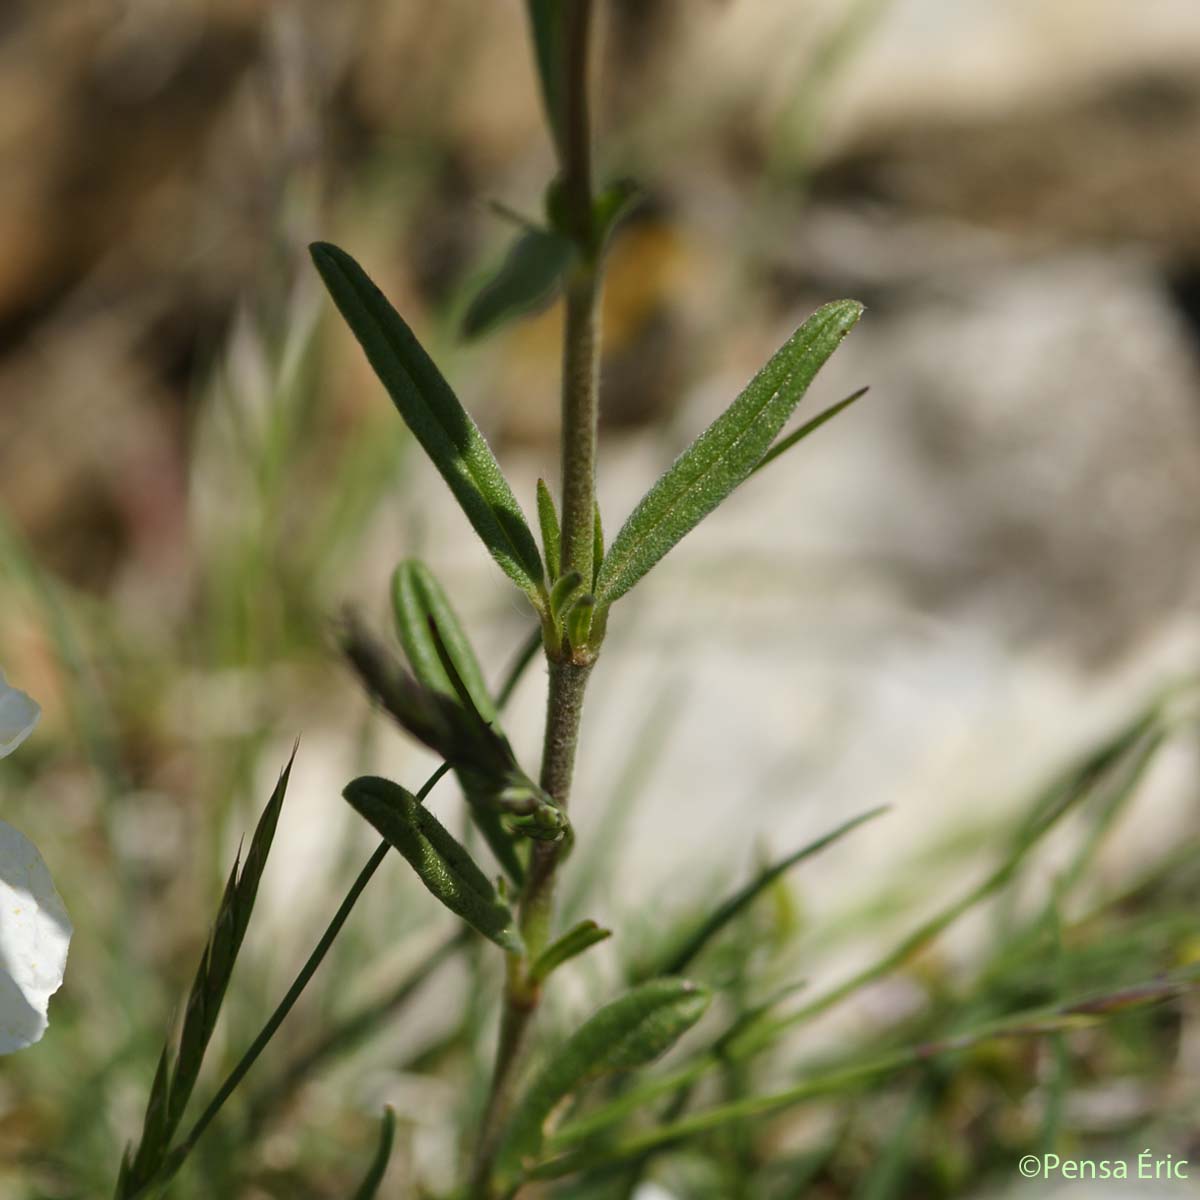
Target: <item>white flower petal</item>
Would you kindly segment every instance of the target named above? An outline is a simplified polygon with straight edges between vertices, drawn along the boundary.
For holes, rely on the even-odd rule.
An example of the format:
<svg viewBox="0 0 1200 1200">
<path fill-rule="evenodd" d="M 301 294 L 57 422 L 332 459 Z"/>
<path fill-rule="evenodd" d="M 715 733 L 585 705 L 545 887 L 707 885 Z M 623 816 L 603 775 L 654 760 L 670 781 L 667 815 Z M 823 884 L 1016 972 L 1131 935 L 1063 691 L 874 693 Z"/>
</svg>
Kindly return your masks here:
<svg viewBox="0 0 1200 1200">
<path fill-rule="evenodd" d="M 22 691 L 12 688 L 7 684 L 4 674 L 0 670 L 0 758 L 12 753 L 32 731 L 40 716 L 40 706 Z"/>
<path fill-rule="evenodd" d="M 0 820 L 0 1055 L 14 1052 L 39 1040 L 46 1029 L 49 998 L 62 984 L 72 926 L 42 858 L 32 843 L 15 828 Z"/>
</svg>

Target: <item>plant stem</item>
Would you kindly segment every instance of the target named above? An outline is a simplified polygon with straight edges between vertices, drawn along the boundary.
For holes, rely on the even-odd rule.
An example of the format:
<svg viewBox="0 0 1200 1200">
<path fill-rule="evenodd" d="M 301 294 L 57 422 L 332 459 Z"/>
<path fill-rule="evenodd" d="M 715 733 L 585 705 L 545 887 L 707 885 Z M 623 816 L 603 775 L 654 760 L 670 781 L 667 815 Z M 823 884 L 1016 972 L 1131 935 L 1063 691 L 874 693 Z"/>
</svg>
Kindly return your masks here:
<svg viewBox="0 0 1200 1200">
<path fill-rule="evenodd" d="M 598 302 L 600 287 L 592 189 L 590 118 L 587 81 L 592 0 L 573 0 L 565 6 L 562 49 L 564 54 L 563 139 L 561 158 L 562 221 L 575 244 L 576 258 L 566 280 L 562 380 L 562 485 L 563 505 L 561 571 L 578 570 L 589 592 L 593 575 L 593 534 L 595 491 L 595 457 L 597 432 Z"/>
<path fill-rule="evenodd" d="M 579 571 L 585 592 L 591 590 L 594 568 L 593 564 L 595 481 L 595 461 L 598 419 L 597 359 L 599 274 L 595 263 L 581 261 L 572 269 L 566 284 L 564 330 L 562 421 L 562 487 L 563 505 L 561 555 L 562 572 Z"/>
<path fill-rule="evenodd" d="M 578 252 L 566 279 L 562 384 L 562 520 L 561 571 L 578 571 L 589 591 L 594 574 L 595 466 L 598 417 L 598 303 L 601 279 L 595 241 L 591 171 L 591 143 L 587 82 L 592 0 L 573 0 L 565 6 L 562 50 L 564 71 L 563 134 L 560 159 L 563 220 Z M 520 904 L 520 926 L 526 949 L 524 957 L 510 956 L 504 1006 L 492 1080 L 471 1174 L 470 1195 L 478 1200 L 493 1198 L 492 1170 L 512 1104 L 529 1031 L 540 1001 L 540 984 L 530 978 L 530 969 L 551 936 L 556 872 L 571 842 L 534 841 Z M 561 809 L 567 809 L 581 721 L 584 694 L 596 650 L 585 644 L 550 655 L 548 700 L 540 784 Z"/>
</svg>

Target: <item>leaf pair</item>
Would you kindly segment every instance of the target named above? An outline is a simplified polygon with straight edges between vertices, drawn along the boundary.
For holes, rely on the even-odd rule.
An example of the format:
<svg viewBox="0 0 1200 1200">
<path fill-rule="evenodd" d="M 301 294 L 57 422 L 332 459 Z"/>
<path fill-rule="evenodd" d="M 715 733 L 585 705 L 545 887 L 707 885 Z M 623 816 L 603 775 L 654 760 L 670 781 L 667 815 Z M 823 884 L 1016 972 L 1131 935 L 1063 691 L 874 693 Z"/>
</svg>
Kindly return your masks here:
<svg viewBox="0 0 1200 1200">
<path fill-rule="evenodd" d="M 236 862 L 231 870 L 214 925 L 199 965 L 185 1009 L 178 1051 L 173 1057 L 170 1045 L 164 1045 L 149 1097 L 140 1143 L 135 1154 L 127 1147 L 122 1160 L 115 1195 L 117 1200 L 131 1200 L 169 1172 L 168 1154 L 197 1079 L 206 1049 L 212 1036 L 234 966 L 251 917 L 261 877 L 272 845 L 295 754 L 294 749 L 259 819 L 243 867 Z"/>
<path fill-rule="evenodd" d="M 514 882 L 521 883 L 524 869 L 506 830 L 499 821 L 502 813 L 510 826 L 533 838 L 557 840 L 566 834 L 566 818 L 556 804 L 524 773 L 499 725 L 498 712 L 466 634 L 443 589 L 425 565 L 411 559 L 400 564 L 392 578 L 392 600 L 398 637 L 420 684 L 436 694 L 455 716 L 485 744 L 485 761 L 477 768 L 468 761 L 451 760 L 480 829 Z"/>
<path fill-rule="evenodd" d="M 342 637 L 344 651 L 369 692 L 405 730 L 442 756 L 458 775 L 472 803 L 506 815 L 529 836 L 558 841 L 567 834 L 567 821 L 560 809 L 522 770 L 506 737 L 495 727 L 495 710 L 478 673 L 478 667 L 456 622 L 448 626 L 450 638 L 473 685 L 467 685 L 442 637 L 435 616 L 420 624 L 428 590 L 410 596 L 402 578 L 393 595 L 404 611 L 397 621 L 403 639 L 409 639 L 410 658 L 434 686 L 415 678 L 351 616 L 346 617 Z M 439 590 L 436 600 L 444 620 L 451 616 Z M 478 695 L 493 718 L 490 722 L 480 711 L 474 696 Z M 436 588 L 431 575 L 424 573 L 425 586 Z M 501 859 L 519 875 L 520 864 Z M 453 692 L 442 691 L 447 679 Z"/>
<path fill-rule="evenodd" d="M 549 576 L 552 582 L 543 621 L 543 632 L 548 651 L 555 659 L 560 655 L 564 640 L 571 646 L 583 646 L 588 643 L 595 607 L 594 589 L 597 572 L 604 553 L 603 528 L 598 504 L 594 511 L 592 559 L 594 566 L 590 579 L 584 580 L 578 570 L 561 573 L 561 536 L 559 519 L 555 505 L 545 481 L 539 478 L 537 485 L 537 508 Z"/>
<path fill-rule="evenodd" d="M 352 781 L 343 791 L 345 798 L 410 864 L 428 890 L 461 919 L 510 953 L 522 954 L 525 948 L 516 927 L 514 914 L 464 848 L 413 795 L 396 783 L 382 778 L 366 776 Z"/>
<path fill-rule="evenodd" d="M 603 1074 L 644 1065 L 668 1050 L 705 1012 L 712 996 L 708 990 L 692 982 L 676 979 L 660 979 L 641 985 L 600 1009 L 545 1062 L 530 1082 L 509 1123 L 498 1159 L 498 1170 L 504 1186 L 510 1186 L 541 1149 L 547 1119 L 560 1102 L 585 1083 Z"/>
<path fill-rule="evenodd" d="M 602 628 L 607 608 L 628 591 L 688 533 L 752 473 L 857 398 L 852 396 L 777 445 L 772 445 L 819 370 L 861 316 L 862 305 L 844 299 L 824 306 L 794 333 L 721 416 L 677 460 L 636 507 L 610 546 L 586 595 L 594 595 L 594 605 L 581 607 L 575 635 Z M 529 597 L 546 622 L 550 601 L 541 555 L 521 509 L 480 432 L 415 336 L 358 264 L 343 251 L 325 242 L 312 245 L 313 259 L 332 296 L 403 417 L 455 495 L 468 518 L 499 565 Z M 551 563 L 551 585 L 558 580 L 557 564 Z M 539 496 L 539 512 L 545 532 L 547 519 Z"/>
</svg>

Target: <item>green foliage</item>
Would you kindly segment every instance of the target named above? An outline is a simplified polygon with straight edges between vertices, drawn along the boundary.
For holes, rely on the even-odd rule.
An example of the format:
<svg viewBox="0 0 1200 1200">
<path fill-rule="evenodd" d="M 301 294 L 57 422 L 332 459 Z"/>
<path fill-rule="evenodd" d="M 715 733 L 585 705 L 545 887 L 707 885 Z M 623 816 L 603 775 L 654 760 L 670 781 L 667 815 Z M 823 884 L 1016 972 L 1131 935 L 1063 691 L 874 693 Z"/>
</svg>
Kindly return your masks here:
<svg viewBox="0 0 1200 1200">
<path fill-rule="evenodd" d="M 793 432 L 776 442 L 753 469 L 751 474 L 756 473 L 769 463 L 800 442 L 854 403 L 868 392 L 869 388 L 863 387 L 842 400 L 826 409 Z"/>
<path fill-rule="evenodd" d="M 524 948 L 510 908 L 496 893 L 496 889 L 471 858 L 467 851 L 413 795 L 394 782 L 376 777 L 361 777 L 348 784 L 342 793 L 351 806 L 373 826 L 382 837 L 406 858 L 429 891 L 470 926 L 511 953 L 521 954 Z"/>
<path fill-rule="evenodd" d="M 393 575 L 392 598 L 398 636 L 418 681 L 426 688 L 440 693 L 451 706 L 453 721 L 463 725 L 485 748 L 486 767 L 451 754 L 448 740 L 438 747 L 453 764 L 471 809 L 473 820 L 510 879 L 519 886 L 524 876 L 524 863 L 511 833 L 504 828 L 495 796 L 533 788 L 520 771 L 498 724 L 497 711 L 468 638 L 442 587 L 424 564 L 411 560 L 401 564 Z"/>
<path fill-rule="evenodd" d="M 925 1124 L 954 1139 L 953 1080 L 969 1098 L 970 1133 L 957 1141 L 973 1150 L 985 1140 L 982 1107 L 998 1081 L 1039 1114 L 1036 1129 L 990 1135 L 1010 1166 L 1014 1138 L 1075 1137 L 1064 1101 L 1078 1052 L 1098 1077 L 1133 1043 L 1139 1062 L 1178 1053 L 1147 1009 L 1176 1002 L 1197 987 L 1200 969 L 1177 966 L 1194 931 L 1193 879 L 1178 879 L 1195 846 L 1168 857 L 1123 891 L 1090 893 L 1093 860 L 1177 726 L 1167 696 L 1159 696 L 1035 797 L 1013 829 L 988 830 L 985 869 L 848 976 L 826 980 L 823 967 L 875 919 L 906 911 L 914 895 L 893 881 L 863 901 L 868 917 L 814 928 L 805 961 L 805 995 L 785 1009 L 800 985 L 762 900 L 790 870 L 884 810 L 875 808 L 762 869 L 724 899 L 707 895 L 684 915 L 682 936 L 652 957 L 633 989 L 610 1000 L 558 1044 L 538 1045 L 533 1017 L 557 970 L 612 934 L 586 919 L 551 941 L 551 931 L 589 908 L 611 876 L 639 781 L 677 708 L 669 691 L 657 692 L 624 770 L 610 771 L 613 802 L 576 856 L 566 813 L 586 683 L 602 642 L 609 608 L 741 483 L 857 401 L 863 388 L 785 435 L 783 430 L 818 371 L 862 314 L 856 301 L 835 301 L 809 319 L 639 502 L 606 552 L 589 447 L 565 446 L 563 490 L 577 570 L 563 570 L 560 520 L 546 483 L 538 481 L 537 508 L 543 555 L 482 435 L 406 324 L 348 254 L 318 242 L 312 260 L 402 416 L 504 572 L 531 598 L 541 622 L 495 699 L 451 601 L 426 565 L 407 559 L 391 580 L 396 629 L 409 669 L 349 616 L 341 628 L 342 647 L 366 689 L 404 730 L 444 760 L 417 795 L 386 779 L 364 775 L 345 786 L 345 800 L 383 836 L 289 989 L 187 1134 L 178 1136 L 244 936 L 290 772 L 290 761 L 258 825 L 243 868 L 234 867 L 181 1021 L 179 1044 L 159 1054 L 139 1144 L 121 1159 L 117 1200 L 160 1194 L 296 1005 L 379 866 L 394 847 L 460 924 L 440 944 L 406 956 L 403 973 L 377 995 L 342 1000 L 339 987 L 312 1011 L 325 1019 L 241 1113 L 229 1112 L 226 1140 L 213 1146 L 209 1193 L 229 1191 L 228 1147 L 252 1138 L 304 1081 L 364 1044 L 405 1006 L 431 972 L 454 958 L 466 974 L 461 1006 L 431 1044 L 407 1048 L 399 1067 L 421 1074 L 446 1061 L 462 1079 L 491 1040 L 497 944 L 506 955 L 495 1063 L 480 1123 L 454 1132 L 474 1153 L 463 1200 L 511 1200 L 532 1180 L 569 1180 L 562 1195 L 630 1197 L 646 1171 L 689 1164 L 678 1194 L 772 1200 L 808 1189 L 841 1197 L 857 1171 L 860 1196 L 937 1194 L 928 1181 L 946 1166 L 922 1161 Z M 595 428 L 595 310 L 604 245 L 637 193 L 625 181 L 592 192 L 586 88 L 588 5 L 527 0 L 539 77 L 561 170 L 546 192 L 547 229 L 526 229 L 467 311 L 463 332 L 478 337 L 569 285 L 564 402 L 575 430 Z M 790 1032 L 886 978 L 904 974 L 922 1003 L 789 1067 L 780 1050 Z M 546 649 L 551 682 L 539 781 L 521 768 L 498 714 L 540 644 Z M 422 804 L 435 782 L 453 769 L 473 819 L 515 888 L 495 884 L 462 843 Z M 771 1120 L 818 1099 L 844 1111 L 800 1161 L 771 1163 Z M 984 908 L 996 927 L 978 961 L 949 972 L 931 951 L 954 922 Z M 1033 862 L 1052 832 L 1081 832 L 1048 900 L 1023 890 Z M 397 1124 L 387 1109 L 373 1162 L 354 1196 L 379 1195 Z M 1015 1041 L 1052 1038 L 1053 1072 L 1011 1066 Z M 651 1065 L 698 1023 L 715 998 L 718 1018 L 662 1069 Z M 1071 1036 L 1119 1021 L 1122 1037 L 1075 1046 Z M 308 1196 L 309 1180 L 266 1180 L 264 1189 Z M 712 989 L 680 978 L 706 956 Z M 578 971 L 607 992 L 600 955 Z M 573 868 L 564 905 L 554 907 L 563 865 Z M 279 439 L 276 470 L 300 439 Z M 524 1068 L 529 1046 L 542 1056 L 532 1073 Z"/>
<path fill-rule="evenodd" d="M 552 497 L 544 480 L 539 478 L 537 485 L 537 508 L 545 555 L 547 572 L 552 581 L 558 580 L 560 573 L 561 535 L 558 514 Z"/>
<path fill-rule="evenodd" d="M 566 962 L 584 952 L 592 946 L 610 937 L 612 931 L 599 927 L 593 920 L 584 920 L 573 927 L 543 951 L 534 962 L 530 970 L 531 979 L 538 983 L 544 981 L 553 971 Z"/>
<path fill-rule="evenodd" d="M 687 970 L 708 944 L 769 887 L 788 870 L 832 845 L 859 826 L 887 811 L 885 805 L 852 818 L 835 829 L 764 869 L 752 880 L 723 902 L 660 964 L 646 971 L 646 975 L 677 975 Z"/>
<path fill-rule="evenodd" d="M 381 1124 L 379 1143 L 371 1165 L 359 1188 L 355 1191 L 353 1200 L 372 1200 L 376 1196 L 381 1185 L 391 1156 L 395 1130 L 395 1112 L 390 1106 L 385 1109 Z"/>
<path fill-rule="evenodd" d="M 516 237 L 498 269 L 482 286 L 467 308 L 462 324 L 463 335 L 470 340 L 485 336 L 509 320 L 544 307 L 560 293 L 564 275 L 575 251 L 569 239 L 554 231 L 530 227 Z"/>
<path fill-rule="evenodd" d="M 564 82 L 562 69 L 564 24 L 563 0 L 526 0 L 526 7 L 532 35 L 538 78 L 548 123 L 556 144 L 561 148 L 564 134 L 563 127 Z"/>
<path fill-rule="evenodd" d="M 600 568 L 596 584 L 596 604 L 606 607 L 626 593 L 675 545 L 756 469 L 819 370 L 861 316 L 863 306 L 847 299 L 826 305 L 803 324 L 769 361 L 727 410 L 684 452 L 638 504 L 613 541 Z"/>
<path fill-rule="evenodd" d="M 567 1040 L 531 1081 L 510 1122 L 499 1163 L 501 1173 L 513 1177 L 539 1153 L 545 1121 L 560 1102 L 586 1082 L 609 1072 L 630 1069 L 654 1060 L 671 1046 L 704 1015 L 711 997 L 707 989 L 687 981 L 673 979 L 648 982 L 601 1008 Z"/>
<path fill-rule="evenodd" d="M 536 544 L 515 498 L 482 434 L 405 322 L 351 256 L 326 242 L 311 246 L 313 260 L 329 292 L 406 423 L 448 485 L 474 528 L 503 571 L 536 602 L 543 588 L 543 568 Z"/>
<path fill-rule="evenodd" d="M 185 1008 L 177 1052 L 172 1056 L 170 1042 L 163 1047 L 150 1093 L 137 1151 L 127 1148 L 122 1159 L 115 1195 L 116 1200 L 130 1200 L 170 1173 L 169 1152 L 198 1077 L 254 907 L 258 889 L 275 834 L 294 759 L 294 751 L 257 823 L 244 866 L 233 866 Z"/>
<path fill-rule="evenodd" d="M 457 697 L 458 692 L 442 661 L 443 649 L 452 661 L 455 674 L 465 687 L 474 709 L 484 721 L 491 723 L 497 719 L 496 707 L 471 644 L 444 591 L 428 567 L 416 560 L 406 560 L 395 569 L 392 581 L 392 600 L 397 634 L 413 672 L 421 684 L 450 698 Z"/>
</svg>

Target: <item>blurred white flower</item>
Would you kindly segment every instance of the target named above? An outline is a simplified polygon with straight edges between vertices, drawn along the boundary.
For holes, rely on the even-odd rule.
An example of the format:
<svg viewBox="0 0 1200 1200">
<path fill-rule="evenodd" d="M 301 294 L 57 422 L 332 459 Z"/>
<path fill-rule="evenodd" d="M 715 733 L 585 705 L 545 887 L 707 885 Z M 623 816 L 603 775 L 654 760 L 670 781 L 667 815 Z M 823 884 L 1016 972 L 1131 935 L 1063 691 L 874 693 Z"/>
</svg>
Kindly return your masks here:
<svg viewBox="0 0 1200 1200">
<path fill-rule="evenodd" d="M 45 864 L 34 845 L 17 830 L 0 819 L 0 1054 L 8 1054 L 37 1042 L 46 1029 L 49 998 L 62 984 L 72 927 Z M 32 731 L 40 715 L 40 707 L 24 693 L 10 687 L 0 671 L 0 758 L 9 755 Z"/>
</svg>

